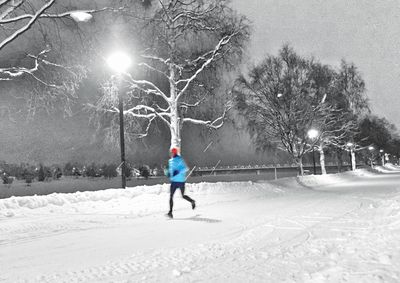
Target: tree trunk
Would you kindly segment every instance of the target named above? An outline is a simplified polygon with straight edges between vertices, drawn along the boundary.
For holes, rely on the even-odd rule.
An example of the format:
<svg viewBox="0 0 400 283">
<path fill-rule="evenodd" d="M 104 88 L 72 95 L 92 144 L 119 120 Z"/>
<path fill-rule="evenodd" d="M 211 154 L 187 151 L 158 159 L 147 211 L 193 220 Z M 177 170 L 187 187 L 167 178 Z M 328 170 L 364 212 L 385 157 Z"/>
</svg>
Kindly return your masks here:
<svg viewBox="0 0 400 283">
<path fill-rule="evenodd" d="M 352 171 L 355 171 L 356 169 L 356 159 L 355 152 L 352 148 L 350 153 L 351 155 L 351 159 Z"/>
<path fill-rule="evenodd" d="M 342 154 L 341 150 L 338 150 L 336 151 L 337 155 L 337 164 L 338 172 L 341 172 L 342 170 L 343 161 L 342 158 Z"/>
<path fill-rule="evenodd" d="M 322 142 L 319 147 L 320 158 L 321 174 L 323 175 L 327 174 L 325 164 L 325 158 L 323 146 L 324 146 Z"/>
<path fill-rule="evenodd" d="M 170 69 L 171 74 L 170 85 L 170 111 L 171 115 L 170 120 L 170 127 L 171 143 L 170 148 L 174 148 L 175 147 L 180 149 L 181 145 L 180 126 L 180 119 L 178 111 L 177 90 L 175 82 L 175 70 L 173 66 L 171 66 Z"/>
<path fill-rule="evenodd" d="M 171 148 L 175 147 L 180 148 L 181 146 L 180 127 L 180 119 L 178 115 L 178 107 L 176 102 L 172 102 L 171 105 L 171 120 L 170 118 L 171 124 L 170 128 L 171 140 Z"/>
<path fill-rule="evenodd" d="M 302 157 L 298 158 L 296 158 L 296 163 L 298 164 L 299 172 L 300 176 L 304 176 L 304 170 L 302 161 Z"/>
</svg>

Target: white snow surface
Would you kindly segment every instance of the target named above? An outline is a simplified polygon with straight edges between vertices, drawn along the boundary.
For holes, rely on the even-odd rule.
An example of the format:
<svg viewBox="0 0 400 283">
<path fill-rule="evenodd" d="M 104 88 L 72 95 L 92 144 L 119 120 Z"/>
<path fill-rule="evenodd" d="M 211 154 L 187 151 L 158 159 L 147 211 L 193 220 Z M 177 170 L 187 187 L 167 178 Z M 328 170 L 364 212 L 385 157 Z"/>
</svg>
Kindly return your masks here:
<svg viewBox="0 0 400 283">
<path fill-rule="evenodd" d="M 197 208 L 192 211 L 189 203 L 182 199 L 179 190 L 175 196 L 174 219 L 170 220 L 163 215 L 168 211 L 169 184 L 90 192 L 81 192 L 70 194 L 53 194 L 46 196 L 15 197 L 0 200 L 0 282 L 400 282 L 400 168 L 394 165 L 388 164 L 371 170 L 362 169 L 352 172 L 320 176 L 308 176 L 282 179 L 277 181 L 187 184 L 187 194 L 196 200 Z"/>
</svg>

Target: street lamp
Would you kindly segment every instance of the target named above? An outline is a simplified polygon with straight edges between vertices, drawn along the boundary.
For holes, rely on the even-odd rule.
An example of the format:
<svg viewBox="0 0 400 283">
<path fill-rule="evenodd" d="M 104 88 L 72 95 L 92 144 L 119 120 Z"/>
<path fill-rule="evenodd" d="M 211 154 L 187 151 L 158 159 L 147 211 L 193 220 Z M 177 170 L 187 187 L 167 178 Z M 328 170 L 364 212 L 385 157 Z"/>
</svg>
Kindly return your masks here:
<svg viewBox="0 0 400 283">
<path fill-rule="evenodd" d="M 385 155 L 384 151 L 385 150 L 381 149 L 379 151 L 381 155 L 381 162 L 383 167 L 385 163 L 385 157 L 384 159 Z"/>
<path fill-rule="evenodd" d="M 118 51 L 113 53 L 107 58 L 107 63 L 111 69 L 115 72 L 120 75 L 126 72 L 130 66 L 132 62 L 130 56 L 125 53 L 122 51 Z"/>
<path fill-rule="evenodd" d="M 121 85 L 120 86 L 121 80 L 121 76 L 127 71 L 131 64 L 131 60 L 128 55 L 120 51 L 119 51 L 112 54 L 108 57 L 107 62 L 108 66 L 117 74 L 118 78 L 118 105 L 119 113 L 120 135 L 120 140 L 121 162 L 121 170 L 122 188 L 126 188 L 126 172 L 125 151 L 124 128 L 124 120 L 123 105 Z"/>
<path fill-rule="evenodd" d="M 356 168 L 355 151 L 355 147 L 354 143 L 350 142 L 349 141 L 346 145 L 350 153 L 350 156 L 351 168 L 353 172 Z"/>
<path fill-rule="evenodd" d="M 369 150 L 371 154 L 370 158 L 371 168 L 373 168 L 373 164 L 372 151 L 374 151 L 375 148 L 373 146 L 369 146 L 368 149 Z"/>
<path fill-rule="evenodd" d="M 313 140 L 315 140 L 315 138 L 317 138 L 319 134 L 318 130 L 314 129 L 310 129 L 308 132 L 308 137 Z M 315 157 L 314 144 L 312 145 L 313 161 L 313 167 L 314 175 L 316 175 L 316 166 Z"/>
</svg>

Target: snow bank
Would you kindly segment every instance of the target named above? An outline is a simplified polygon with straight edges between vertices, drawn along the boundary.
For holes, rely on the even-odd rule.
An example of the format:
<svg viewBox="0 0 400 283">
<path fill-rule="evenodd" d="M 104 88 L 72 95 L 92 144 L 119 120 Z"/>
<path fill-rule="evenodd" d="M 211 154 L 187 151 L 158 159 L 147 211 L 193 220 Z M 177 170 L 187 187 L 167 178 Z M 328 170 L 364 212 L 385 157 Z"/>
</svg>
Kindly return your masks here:
<svg viewBox="0 0 400 283">
<path fill-rule="evenodd" d="M 375 166 L 374 169 L 375 170 L 381 173 L 400 173 L 400 167 L 392 164 L 391 163 L 387 163 L 383 166 Z"/>
<path fill-rule="evenodd" d="M 144 193 L 159 193 L 164 190 L 167 191 L 165 185 L 156 185 L 158 186 L 145 187 L 138 187 L 125 190 L 121 189 L 111 189 L 92 192 L 80 192 L 64 194 L 62 193 L 55 193 L 43 196 L 37 196 L 13 197 L 0 200 L 0 210 L 5 209 L 12 209 L 24 207 L 25 208 L 35 209 L 51 205 L 60 206 L 71 204 L 77 204 L 86 202 L 107 201 L 118 198 L 133 198 Z"/>
<path fill-rule="evenodd" d="M 112 189 L 97 191 L 93 191 L 70 193 L 55 193 L 48 195 L 40 196 L 36 196 L 13 197 L 0 200 L 0 216 L 10 217 L 21 214 L 54 213 L 58 212 L 63 213 L 129 213 L 137 216 L 144 215 L 162 210 L 167 210 L 164 206 L 169 193 L 169 184 L 145 186 L 132 187 L 125 189 Z M 248 195 L 261 194 L 265 195 L 269 192 L 272 195 L 283 191 L 267 183 L 263 184 L 250 182 L 232 182 L 226 183 L 220 182 L 218 183 L 205 183 L 187 184 L 186 187 L 188 194 L 201 195 L 205 197 L 224 194 L 232 198 L 239 194 L 244 194 Z"/>
<path fill-rule="evenodd" d="M 400 166 L 395 165 L 391 163 L 386 163 L 384 166 L 384 167 L 389 169 L 391 170 L 395 170 L 400 171 Z"/>
<path fill-rule="evenodd" d="M 334 174 L 318 175 L 309 175 L 297 177 L 298 182 L 302 185 L 308 187 L 317 187 L 329 185 L 346 182 L 362 177 L 367 177 L 376 176 L 376 174 L 366 169 L 356 169 L 358 170 Z"/>
<path fill-rule="evenodd" d="M 167 209 L 165 205 L 169 192 L 169 184 L 161 184 L 163 185 L 141 186 L 124 189 L 112 189 L 97 191 L 93 191 L 70 193 L 55 193 L 43 196 L 37 196 L 13 197 L 0 200 L 0 216 L 10 217 L 22 214 L 55 213 L 128 213 L 138 216 L 153 213 Z M 216 195 L 224 195 L 221 199 L 238 199 L 243 198 L 243 195 L 251 197 L 255 195 L 274 196 L 284 193 L 289 190 L 298 189 L 304 189 L 304 187 L 313 187 L 313 188 L 350 181 L 356 178 L 362 178 L 374 176 L 377 174 L 364 169 L 359 169 L 353 172 L 348 172 L 336 174 L 322 175 L 312 175 L 294 178 L 285 178 L 277 181 L 245 182 L 227 182 L 187 184 L 187 191 L 189 195 L 201 195 L 206 202 L 214 203 Z M 393 170 L 389 172 L 400 172 Z M 396 166 L 395 170 L 400 170 Z M 390 169 L 381 169 L 389 171 Z"/>
</svg>

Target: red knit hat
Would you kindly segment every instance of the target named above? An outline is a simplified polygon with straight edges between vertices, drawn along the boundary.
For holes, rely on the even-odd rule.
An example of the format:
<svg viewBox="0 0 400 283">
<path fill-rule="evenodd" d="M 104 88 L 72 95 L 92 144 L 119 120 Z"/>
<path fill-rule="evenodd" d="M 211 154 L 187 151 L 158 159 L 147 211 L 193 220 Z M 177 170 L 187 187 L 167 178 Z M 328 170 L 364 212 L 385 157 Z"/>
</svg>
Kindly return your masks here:
<svg viewBox="0 0 400 283">
<path fill-rule="evenodd" d="M 170 153 L 171 151 L 171 154 L 175 156 L 176 155 L 178 155 L 178 148 L 174 148 L 176 147 L 172 148 L 171 147 Z"/>
</svg>

